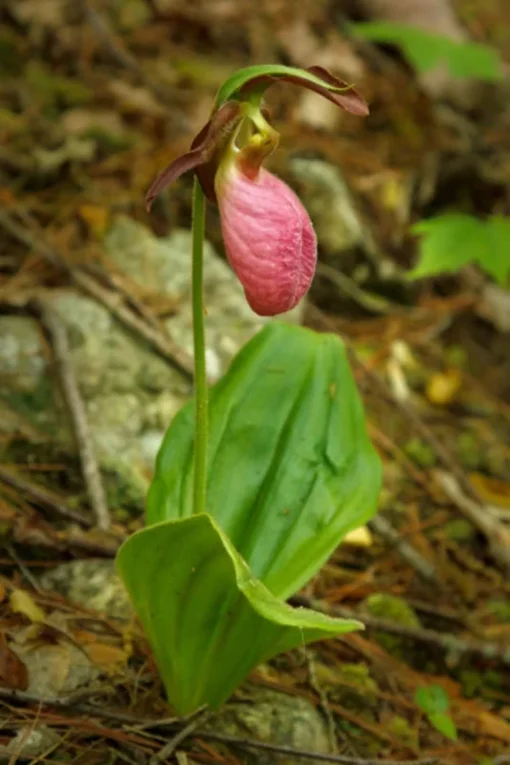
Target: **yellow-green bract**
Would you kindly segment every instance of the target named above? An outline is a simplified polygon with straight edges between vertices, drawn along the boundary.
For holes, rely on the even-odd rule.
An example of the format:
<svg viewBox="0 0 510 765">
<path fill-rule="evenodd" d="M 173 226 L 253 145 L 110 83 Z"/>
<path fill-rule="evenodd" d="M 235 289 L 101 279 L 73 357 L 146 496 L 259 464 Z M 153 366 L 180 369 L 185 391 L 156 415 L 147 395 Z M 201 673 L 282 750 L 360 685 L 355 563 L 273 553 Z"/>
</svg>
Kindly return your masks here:
<svg viewBox="0 0 510 765">
<path fill-rule="evenodd" d="M 192 490 L 194 419 L 192 402 L 175 417 L 161 448 L 147 506 L 147 528 L 132 536 L 119 551 L 118 568 L 149 639 L 170 700 L 180 714 L 187 714 L 205 703 L 217 708 L 256 665 L 291 647 L 358 628 L 357 622 L 330 619 L 314 612 L 290 608 L 283 602 L 318 571 L 348 531 L 364 523 L 374 512 L 380 485 L 380 462 L 367 436 L 363 409 L 340 339 L 333 335 L 320 335 L 299 327 L 272 323 L 253 338 L 234 360 L 227 375 L 211 390 L 207 501 L 207 514 L 192 515 Z"/>
</svg>

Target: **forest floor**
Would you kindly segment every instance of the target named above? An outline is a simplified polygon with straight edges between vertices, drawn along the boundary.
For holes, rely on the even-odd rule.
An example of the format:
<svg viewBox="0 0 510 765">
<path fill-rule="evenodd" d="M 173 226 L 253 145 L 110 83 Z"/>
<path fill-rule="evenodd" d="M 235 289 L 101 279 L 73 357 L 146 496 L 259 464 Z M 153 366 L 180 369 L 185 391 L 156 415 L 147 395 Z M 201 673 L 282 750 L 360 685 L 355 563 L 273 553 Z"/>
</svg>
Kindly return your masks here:
<svg viewBox="0 0 510 765">
<path fill-rule="evenodd" d="M 421 89 L 414 73 L 395 55 L 345 38 L 329 4 L 263 0 L 197 2 L 8 0 L 0 11 L 0 316 L 34 316 L 45 332 L 47 357 L 59 359 L 59 328 L 47 326 L 46 308 L 59 290 L 71 288 L 96 300 L 171 363 L 175 354 L 161 320 L 180 309 L 167 298 L 122 277 L 103 250 L 103 236 L 117 214 L 131 217 L 160 236 L 189 225 L 191 180 L 185 177 L 149 215 L 143 197 L 154 176 L 188 144 L 207 119 L 215 91 L 233 69 L 256 62 L 282 61 L 299 67 L 321 63 L 353 82 L 371 106 L 367 120 L 337 113 L 286 86 L 273 87 L 268 102 L 282 142 L 272 168 L 293 182 L 289 168 L 294 157 L 320 159 L 341 171 L 356 223 L 334 253 L 324 242 L 320 266 L 305 310 L 304 323 L 317 330 L 339 332 L 347 343 L 368 416 L 370 433 L 385 465 L 379 516 L 339 550 L 297 600 L 334 614 L 360 617 L 367 630 L 287 655 L 251 674 L 250 684 L 308 700 L 336 732 L 336 761 L 427 761 L 457 765 L 502 765 L 510 762 L 510 360 L 508 302 L 498 310 L 486 278 L 472 266 L 457 274 L 411 284 L 404 276 L 416 259 L 416 240 L 408 233 L 411 223 L 449 208 L 477 215 L 510 214 L 510 122 L 503 91 L 492 88 L 469 115 L 450 105 L 434 103 Z M 148 763 L 181 728 L 164 701 L 158 676 L 139 628 L 40 587 L 40 575 L 65 562 L 95 558 L 112 560 L 123 538 L 142 524 L 142 512 L 90 501 L 91 486 L 81 479 L 77 449 L 68 460 L 44 461 L 35 447 L 40 435 L 29 421 L 0 429 L 0 522 L 4 549 L 0 563 L 0 759 L 5 762 Z M 193 727 L 175 744 L 180 765 L 185 761 L 242 763 L 251 747 Z M 457 3 L 474 38 L 508 51 L 509 12 L 504 1 L 484 4 Z M 53 702 L 34 691 L 23 649 L 45 646 L 46 671 L 56 689 Z M 84 653 L 97 669 L 92 690 L 64 691 L 70 667 Z M 208 238 L 219 252 L 222 246 L 217 212 L 208 211 Z M 41 730 L 39 748 L 25 748 L 32 731 Z M 0 411 L 6 421 L 10 404 L 6 396 Z M 110 530 L 96 528 L 107 517 Z M 61 371 L 50 384 L 62 385 Z M 0 391 L 7 374 L 0 368 Z"/>
</svg>

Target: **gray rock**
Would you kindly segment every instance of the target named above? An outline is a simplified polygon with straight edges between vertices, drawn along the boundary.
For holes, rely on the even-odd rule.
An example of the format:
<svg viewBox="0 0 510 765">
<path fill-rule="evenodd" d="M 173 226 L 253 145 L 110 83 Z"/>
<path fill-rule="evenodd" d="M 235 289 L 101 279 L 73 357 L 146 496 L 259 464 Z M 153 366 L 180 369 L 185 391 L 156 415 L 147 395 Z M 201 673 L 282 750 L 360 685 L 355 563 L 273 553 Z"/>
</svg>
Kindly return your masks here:
<svg viewBox="0 0 510 765">
<path fill-rule="evenodd" d="M 262 742 L 277 744 L 321 754 L 331 753 L 327 725 L 319 711 L 307 700 L 298 696 L 287 695 L 273 690 L 252 687 L 250 691 L 251 701 L 229 703 L 210 719 L 205 726 L 212 730 L 243 738 L 253 738 Z M 243 754 L 243 762 L 253 765 L 301 765 L 303 759 L 295 757 L 257 750 L 244 749 Z M 308 760 L 309 763 L 317 763 L 317 760 Z"/>
<path fill-rule="evenodd" d="M 138 337 L 124 328 L 103 305 L 71 289 L 55 291 L 52 304 L 68 330 L 71 359 L 86 407 L 96 453 L 105 478 L 110 506 L 142 507 L 154 466 L 154 459 L 165 432 L 174 415 L 191 394 L 190 382 L 157 355 Z M 0 410 L 12 410 L 13 416 L 2 417 L 2 431 L 19 432 L 19 415 L 27 418 L 29 425 L 44 429 L 62 451 L 74 451 L 67 412 L 63 404 L 55 376 L 49 366 L 38 322 L 28 317 L 0 316 Z M 105 239 L 105 251 L 115 268 L 140 285 L 141 290 L 173 297 L 177 307 L 176 314 L 165 322 L 175 342 L 191 354 L 192 339 L 190 265 L 191 233 L 181 230 L 159 240 L 142 224 L 125 217 L 115 219 Z M 253 313 L 246 302 L 241 286 L 227 264 L 216 255 L 210 245 L 205 243 L 205 301 L 208 309 L 207 334 L 209 371 L 215 379 L 225 371 L 233 355 L 266 321 Z"/>
<path fill-rule="evenodd" d="M 124 587 L 116 574 L 114 561 L 102 559 L 82 559 L 59 565 L 44 574 L 40 579 L 40 583 L 43 588 L 49 591 L 58 593 L 77 605 L 99 612 L 111 618 L 124 619 L 128 620 L 133 616 L 133 610 Z"/>
<path fill-rule="evenodd" d="M 108 256 L 118 269 L 145 289 L 171 297 L 178 307 L 176 314 L 166 321 L 166 325 L 173 339 L 191 354 L 193 350 L 191 300 L 191 233 L 187 230 L 176 230 L 170 236 L 158 239 L 143 225 L 127 217 L 118 217 L 105 238 L 105 248 Z M 214 379 L 222 374 L 234 354 L 267 320 L 257 316 L 250 309 L 244 297 L 243 289 L 227 264 L 216 255 L 211 245 L 206 242 L 204 246 L 204 290 L 207 313 L 207 325 L 206 336 L 209 366 Z"/>
<path fill-rule="evenodd" d="M 20 758 L 31 760 L 41 755 L 52 747 L 58 744 L 61 739 L 58 733 L 45 725 L 39 725 L 35 727 L 32 725 L 25 725 L 20 728 L 6 746 L 0 748 L 0 755 L 4 751 L 6 755 L 11 755 L 8 759 L 14 761 Z"/>
<path fill-rule="evenodd" d="M 325 252 L 333 254 L 343 252 L 357 246 L 364 246 L 366 236 L 364 231 L 363 222 L 356 208 L 351 191 L 337 168 L 329 163 L 319 159 L 294 158 L 290 163 L 289 170 L 299 185 L 300 196 L 311 217 L 321 246 Z"/>
<path fill-rule="evenodd" d="M 44 355 L 42 335 L 37 322 L 29 317 L 0 315 L 0 401 L 2 413 L 0 427 L 2 433 L 18 432 L 20 420 L 26 419 L 28 423 L 38 429 L 55 430 L 57 418 L 54 408 L 56 399 Z"/>
<path fill-rule="evenodd" d="M 11 648 L 23 662 L 27 668 L 29 681 L 27 692 L 41 698 L 58 698 L 65 697 L 80 689 L 88 687 L 100 677 L 100 670 L 87 656 L 85 652 L 69 642 L 52 643 L 29 642 L 21 646 L 11 642 Z"/>
<path fill-rule="evenodd" d="M 9 388 L 10 379 L 15 379 L 17 391 L 30 392 L 35 390 L 45 372 L 45 364 L 40 352 L 41 344 L 40 332 L 36 323 L 30 319 L 20 316 L 3 316 L 2 321 L 2 341 L 0 345 L 0 366 L 2 373 L 0 380 L 0 392 Z"/>
</svg>

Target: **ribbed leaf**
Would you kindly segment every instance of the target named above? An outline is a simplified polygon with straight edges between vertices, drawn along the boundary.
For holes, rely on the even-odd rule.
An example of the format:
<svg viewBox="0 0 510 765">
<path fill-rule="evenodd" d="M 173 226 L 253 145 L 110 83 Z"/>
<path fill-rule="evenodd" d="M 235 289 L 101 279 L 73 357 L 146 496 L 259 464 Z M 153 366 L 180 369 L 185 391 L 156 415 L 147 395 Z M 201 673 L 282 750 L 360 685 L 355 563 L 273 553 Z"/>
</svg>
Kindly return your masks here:
<svg viewBox="0 0 510 765">
<path fill-rule="evenodd" d="M 252 669 L 272 656 L 308 642 L 361 628 L 360 624 L 354 620 L 331 619 L 321 614 L 303 609 L 293 609 L 277 599 L 257 580 L 214 521 L 208 515 L 197 515 L 187 519 L 153 525 L 131 536 L 118 553 L 117 567 L 148 637 L 170 701 L 180 715 L 186 715 L 206 703 L 212 708 L 220 706 Z"/>
<path fill-rule="evenodd" d="M 380 486 L 380 462 L 367 436 L 364 413 L 341 341 L 335 335 L 320 335 L 300 327 L 271 323 L 246 345 L 233 362 L 227 374 L 211 391 L 207 512 L 214 518 L 239 554 L 246 560 L 252 572 L 275 596 L 286 599 L 312 577 L 349 531 L 365 522 L 373 514 Z M 147 524 L 192 516 L 192 461 L 194 413 L 192 402 L 176 416 L 161 447 L 147 505 Z"/>
</svg>

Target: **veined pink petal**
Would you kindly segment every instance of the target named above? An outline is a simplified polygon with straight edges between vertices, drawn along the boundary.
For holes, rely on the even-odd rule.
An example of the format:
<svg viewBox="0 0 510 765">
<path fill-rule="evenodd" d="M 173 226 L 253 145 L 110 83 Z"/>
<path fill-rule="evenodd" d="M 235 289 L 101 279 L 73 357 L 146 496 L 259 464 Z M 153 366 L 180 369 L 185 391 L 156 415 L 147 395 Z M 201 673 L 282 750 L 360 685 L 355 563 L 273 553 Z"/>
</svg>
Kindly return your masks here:
<svg viewBox="0 0 510 765">
<path fill-rule="evenodd" d="M 316 236 L 307 212 L 293 191 L 281 180 L 262 168 L 255 179 L 248 178 L 234 163 L 219 172 L 216 179 L 216 191 L 220 212 L 223 235 L 228 259 L 244 288 L 248 303 L 257 314 L 267 316 L 283 313 L 294 307 L 309 289 L 315 270 L 317 254 Z"/>
</svg>

